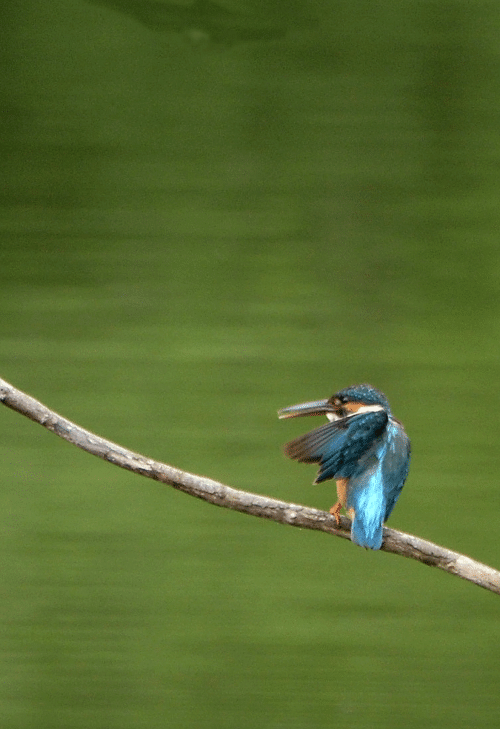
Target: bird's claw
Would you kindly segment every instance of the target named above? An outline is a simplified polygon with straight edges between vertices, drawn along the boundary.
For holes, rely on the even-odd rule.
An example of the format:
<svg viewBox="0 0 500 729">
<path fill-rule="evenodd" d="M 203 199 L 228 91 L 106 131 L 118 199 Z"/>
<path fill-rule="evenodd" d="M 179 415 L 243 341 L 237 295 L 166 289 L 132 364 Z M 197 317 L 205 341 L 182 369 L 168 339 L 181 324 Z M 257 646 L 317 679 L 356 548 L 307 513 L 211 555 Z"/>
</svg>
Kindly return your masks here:
<svg viewBox="0 0 500 729">
<path fill-rule="evenodd" d="M 330 508 L 329 513 L 334 516 L 337 526 L 340 527 L 340 513 L 342 506 L 341 502 L 339 501 L 338 501 Z"/>
</svg>

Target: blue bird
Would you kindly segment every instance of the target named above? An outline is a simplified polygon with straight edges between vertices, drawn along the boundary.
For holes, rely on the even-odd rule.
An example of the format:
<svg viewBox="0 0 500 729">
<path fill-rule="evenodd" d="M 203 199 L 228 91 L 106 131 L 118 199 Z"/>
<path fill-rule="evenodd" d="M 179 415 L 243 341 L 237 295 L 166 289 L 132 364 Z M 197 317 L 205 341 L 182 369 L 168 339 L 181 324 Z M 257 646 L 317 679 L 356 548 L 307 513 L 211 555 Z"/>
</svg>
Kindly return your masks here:
<svg viewBox="0 0 500 729">
<path fill-rule="evenodd" d="M 375 550 L 380 549 L 383 535 L 383 523 L 389 518 L 407 477 L 410 463 L 410 442 L 401 423 L 392 415 L 388 400 L 382 392 L 367 384 L 351 386 L 341 390 L 328 399 L 305 403 L 284 408 L 277 412 L 280 419 L 325 414 L 330 422 L 286 444 L 284 450 L 287 456 L 300 462 L 320 464 L 315 484 L 332 478 L 336 480 L 338 501 L 329 511 L 340 525 L 340 509 L 345 508 L 352 521 L 351 536 L 355 544 Z"/>
</svg>

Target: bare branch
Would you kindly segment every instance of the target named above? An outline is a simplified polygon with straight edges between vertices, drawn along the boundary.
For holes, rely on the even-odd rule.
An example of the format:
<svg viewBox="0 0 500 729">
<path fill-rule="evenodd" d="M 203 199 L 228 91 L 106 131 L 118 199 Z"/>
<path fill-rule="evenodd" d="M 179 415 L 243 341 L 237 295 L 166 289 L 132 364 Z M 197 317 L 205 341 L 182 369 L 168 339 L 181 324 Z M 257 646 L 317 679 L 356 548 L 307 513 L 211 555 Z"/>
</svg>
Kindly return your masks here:
<svg viewBox="0 0 500 729">
<path fill-rule="evenodd" d="M 160 482 L 216 505 L 292 526 L 321 531 L 350 540 L 350 520 L 342 516 L 340 528 L 336 524 L 335 519 L 327 512 L 232 488 L 219 482 L 183 471 L 133 452 L 86 430 L 51 410 L 38 401 L 0 379 L 0 400 L 8 407 L 22 414 L 80 448 L 113 464 Z M 458 576 L 488 590 L 500 594 L 500 572 L 459 553 L 447 549 L 412 535 L 388 528 L 384 528 L 383 550 L 416 560 Z"/>
</svg>

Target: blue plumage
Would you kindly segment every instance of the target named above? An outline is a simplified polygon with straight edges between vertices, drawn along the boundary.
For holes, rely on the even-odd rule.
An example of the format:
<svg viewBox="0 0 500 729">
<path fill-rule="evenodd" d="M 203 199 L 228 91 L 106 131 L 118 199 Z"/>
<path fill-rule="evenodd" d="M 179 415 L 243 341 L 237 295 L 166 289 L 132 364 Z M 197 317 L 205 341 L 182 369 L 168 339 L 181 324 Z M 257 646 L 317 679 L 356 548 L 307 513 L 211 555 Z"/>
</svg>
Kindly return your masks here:
<svg viewBox="0 0 500 729">
<path fill-rule="evenodd" d="M 330 510 L 339 524 L 339 514 L 342 507 L 350 514 L 352 521 L 351 537 L 358 545 L 378 550 L 382 545 L 383 525 L 391 513 L 407 477 L 410 457 L 410 442 L 400 422 L 393 417 L 387 399 L 384 394 L 369 385 L 356 385 L 341 390 L 329 399 L 289 407 L 279 411 L 279 417 L 284 418 L 325 413 L 330 422 L 292 441 L 285 446 L 285 452 L 289 457 L 302 462 L 317 462 L 320 467 L 315 484 L 335 477 L 337 481 L 338 503 Z"/>
</svg>

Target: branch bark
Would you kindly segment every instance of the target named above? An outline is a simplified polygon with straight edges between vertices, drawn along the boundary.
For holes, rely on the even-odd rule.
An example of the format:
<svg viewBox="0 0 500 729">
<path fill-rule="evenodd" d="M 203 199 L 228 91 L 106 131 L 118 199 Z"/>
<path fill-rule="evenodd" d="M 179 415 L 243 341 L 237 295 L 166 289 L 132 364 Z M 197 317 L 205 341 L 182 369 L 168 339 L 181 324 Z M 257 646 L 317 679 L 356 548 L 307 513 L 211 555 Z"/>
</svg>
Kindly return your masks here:
<svg viewBox="0 0 500 729">
<path fill-rule="evenodd" d="M 329 513 L 302 505 L 291 503 L 236 489 L 211 479 L 186 472 L 131 451 L 86 430 L 48 408 L 40 402 L 0 378 L 0 401 L 6 406 L 38 423 L 57 435 L 87 452 L 122 468 L 171 486 L 181 491 L 219 506 L 292 526 L 316 530 L 350 540 L 350 520 L 341 516 L 341 525 L 337 527 L 335 520 Z M 447 549 L 415 536 L 385 527 L 382 550 L 417 560 L 455 575 L 500 595 L 500 572 L 467 556 Z"/>
</svg>

